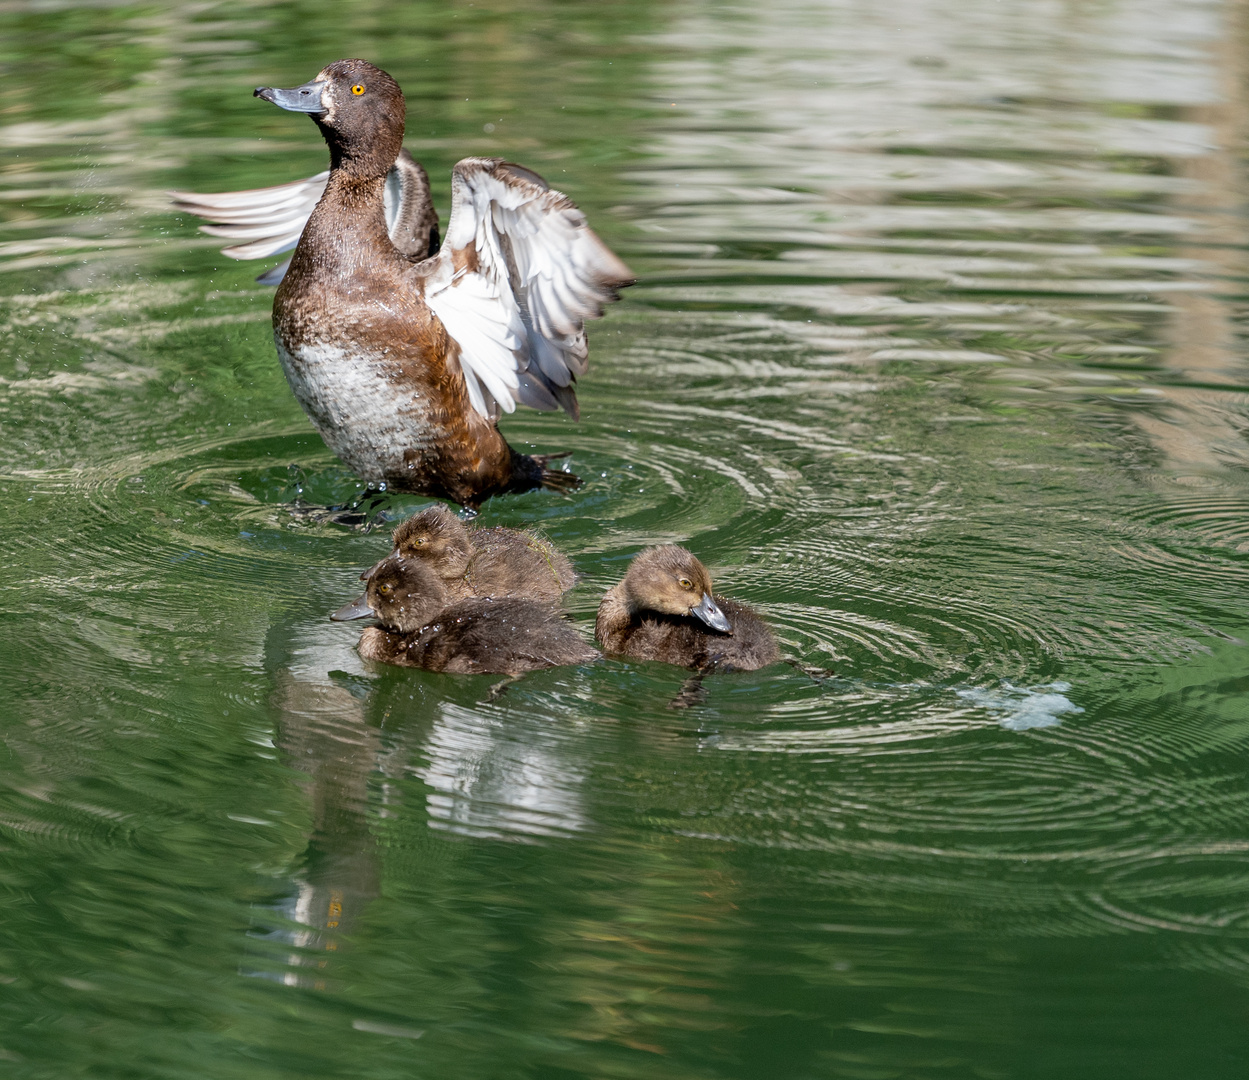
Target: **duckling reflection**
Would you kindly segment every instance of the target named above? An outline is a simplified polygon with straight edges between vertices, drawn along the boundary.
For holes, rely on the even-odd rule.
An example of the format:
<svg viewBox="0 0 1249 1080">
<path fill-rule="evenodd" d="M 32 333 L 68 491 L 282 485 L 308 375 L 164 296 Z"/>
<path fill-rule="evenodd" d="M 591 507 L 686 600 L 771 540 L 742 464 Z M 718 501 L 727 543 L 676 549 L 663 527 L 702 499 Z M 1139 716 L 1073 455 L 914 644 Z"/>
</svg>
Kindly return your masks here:
<svg viewBox="0 0 1249 1080">
<path fill-rule="evenodd" d="M 283 916 L 303 929 L 279 934 L 277 939 L 293 947 L 274 959 L 283 964 L 282 981 L 289 985 L 323 986 L 332 973 L 329 963 L 350 935 L 362 913 L 380 892 L 381 870 L 379 846 L 369 820 L 370 788 L 377 796 L 377 780 L 382 779 L 380 802 L 387 803 L 393 795 L 385 779 L 390 755 L 380 726 L 369 718 L 365 701 L 349 680 L 331 679 L 326 671 L 342 666 L 342 645 L 324 624 L 279 624 L 270 631 L 264 654 L 274 684 L 270 698 L 276 726 L 274 743 L 298 775 L 309 807 L 310 825 L 306 845 L 292 877 L 293 893 L 281 909 Z M 263 968 L 272 970 L 272 959 Z"/>
<path fill-rule="evenodd" d="M 749 606 L 714 595 L 709 571 L 687 550 L 673 544 L 646 549 L 633 560 L 623 581 L 605 595 L 598 611 L 595 636 L 606 652 L 643 660 L 655 660 L 699 671 L 756 670 L 782 659 L 775 638 L 766 623 Z"/>
<path fill-rule="evenodd" d="M 529 600 L 513 598 L 473 598 L 449 604 L 451 596 L 443 582 L 423 562 L 392 555 L 370 573 L 366 594 L 330 616 L 339 622 L 376 615 L 382 625 L 365 629 L 357 648 L 362 659 L 441 672 L 515 675 L 538 669 L 591 662 L 599 655 L 567 624 L 558 618 L 548 607 Z"/>
<path fill-rule="evenodd" d="M 548 541 L 529 532 L 500 527 L 473 529 L 440 503 L 423 510 L 401 524 L 393 531 L 394 556 L 421 561 L 437 575 L 452 601 L 474 597 L 514 597 L 554 603 L 578 581 L 571 562 Z M 377 569 L 377 565 L 360 576 L 365 580 Z"/>
<path fill-rule="evenodd" d="M 248 973 L 294 986 L 327 988 L 359 934 L 367 941 L 373 932 L 364 918 L 384 879 L 430 881 L 455 864 L 441 838 L 448 833 L 535 842 L 585 829 L 590 820 L 583 789 L 589 770 L 575 706 L 546 703 L 535 721 L 481 702 L 481 686 L 414 671 L 370 678 L 338 628 L 319 615 L 273 625 L 262 650 L 272 689 L 268 697 L 274 724 L 273 742 L 288 765 L 308 821 L 302 853 L 294 854 L 285 898 L 272 909 L 255 909 L 261 932 L 250 935 Z M 566 723 L 551 725 L 552 715 L 562 716 Z"/>
</svg>

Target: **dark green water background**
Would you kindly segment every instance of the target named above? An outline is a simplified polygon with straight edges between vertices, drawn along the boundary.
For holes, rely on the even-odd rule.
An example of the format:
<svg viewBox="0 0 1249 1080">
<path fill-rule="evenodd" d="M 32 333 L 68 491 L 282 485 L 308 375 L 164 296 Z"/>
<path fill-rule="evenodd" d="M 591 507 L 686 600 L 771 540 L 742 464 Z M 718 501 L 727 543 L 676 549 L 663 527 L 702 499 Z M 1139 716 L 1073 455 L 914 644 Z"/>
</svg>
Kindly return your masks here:
<svg viewBox="0 0 1249 1080">
<path fill-rule="evenodd" d="M 0 766 L 0 1076 L 21 1080 L 389 1078 L 1216 1078 L 1249 1076 L 1249 410 L 1245 294 L 1249 23 L 1234 0 L 689 2 L 89 3 L 0 2 L 0 582 L 4 631 Z M 343 54 L 375 59 L 409 94 L 408 145 L 429 168 L 445 219 L 450 164 L 472 153 L 524 162 L 573 196 L 642 280 L 594 331 L 581 423 L 520 410 L 503 425 L 515 444 L 571 450 L 584 490 L 493 500 L 483 523 L 542 526 L 585 575 L 570 607 L 587 633 L 598 598 L 642 544 L 683 541 L 710 564 L 723 591 L 759 605 L 794 658 L 838 672 L 823 686 L 787 667 L 711 681 L 704 705 L 672 711 L 680 671 L 614 662 L 532 675 L 491 701 L 489 680 L 363 669 L 352 629 L 326 621 L 388 540 L 291 515 L 291 501 L 349 502 L 359 485 L 321 444 L 286 388 L 269 335 L 271 292 L 168 209 L 165 189 L 225 190 L 309 176 L 327 157 L 311 123 L 251 99 L 255 84 L 294 85 Z M 423 500 L 391 495 L 395 516 Z"/>
</svg>

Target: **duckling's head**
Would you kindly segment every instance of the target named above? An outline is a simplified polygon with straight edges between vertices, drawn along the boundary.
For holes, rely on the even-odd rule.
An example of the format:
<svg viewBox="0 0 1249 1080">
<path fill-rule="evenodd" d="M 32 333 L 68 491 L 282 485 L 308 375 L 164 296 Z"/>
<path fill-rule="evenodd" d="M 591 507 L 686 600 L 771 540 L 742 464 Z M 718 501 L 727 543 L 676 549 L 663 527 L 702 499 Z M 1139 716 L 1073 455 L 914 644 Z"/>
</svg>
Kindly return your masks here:
<svg viewBox="0 0 1249 1080">
<path fill-rule="evenodd" d="M 328 65 L 312 81 L 290 89 L 258 87 L 253 94 L 286 110 L 308 113 L 319 127 L 330 149 L 332 167 L 365 178 L 385 177 L 403 145 L 405 102 L 399 86 L 389 74 L 369 62 L 359 59 L 343 59 Z"/>
<path fill-rule="evenodd" d="M 664 545 L 647 549 L 634 558 L 622 584 L 626 600 L 632 612 L 651 611 L 680 616 L 693 615 L 715 630 L 731 635 L 733 627 L 713 599 L 711 577 L 705 566 L 686 549 L 675 545 Z"/>
<path fill-rule="evenodd" d="M 377 564 L 369 578 L 366 593 L 355 601 L 333 613 L 330 618 L 336 621 L 345 621 L 374 616 L 388 629 L 403 633 L 415 631 L 424 626 L 446 606 L 449 598 L 444 586 L 437 576 L 418 561 L 392 556 Z"/>
<path fill-rule="evenodd" d="M 396 554 L 405 558 L 419 559 L 437 567 L 442 576 L 460 575 L 466 570 L 471 553 L 471 547 L 468 528 L 456 515 L 440 503 L 427 508 L 399 525 L 392 534 Z"/>
<path fill-rule="evenodd" d="M 434 504 L 403 522 L 392 532 L 393 550 L 391 555 L 421 561 L 443 578 L 460 577 L 466 572 L 471 554 L 471 546 L 468 529 L 456 515 L 440 504 Z M 360 574 L 361 580 L 369 580 L 385 559 Z"/>
</svg>

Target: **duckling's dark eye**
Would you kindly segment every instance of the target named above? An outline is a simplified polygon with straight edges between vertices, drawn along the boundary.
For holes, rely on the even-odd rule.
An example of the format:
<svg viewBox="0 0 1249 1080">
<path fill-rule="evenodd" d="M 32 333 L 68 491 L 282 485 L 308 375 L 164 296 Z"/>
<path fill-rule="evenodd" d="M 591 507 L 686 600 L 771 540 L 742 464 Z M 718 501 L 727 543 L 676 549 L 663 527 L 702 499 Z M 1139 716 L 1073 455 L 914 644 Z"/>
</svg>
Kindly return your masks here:
<svg viewBox="0 0 1249 1080">
<path fill-rule="evenodd" d="M 681 577 L 678 582 L 682 589 L 689 590 L 693 588 L 693 584 L 691 580 L 685 577 Z"/>
<path fill-rule="evenodd" d="M 351 87 L 353 95 L 359 96 L 363 94 L 365 90 L 364 86 L 360 84 L 356 84 Z"/>
</svg>

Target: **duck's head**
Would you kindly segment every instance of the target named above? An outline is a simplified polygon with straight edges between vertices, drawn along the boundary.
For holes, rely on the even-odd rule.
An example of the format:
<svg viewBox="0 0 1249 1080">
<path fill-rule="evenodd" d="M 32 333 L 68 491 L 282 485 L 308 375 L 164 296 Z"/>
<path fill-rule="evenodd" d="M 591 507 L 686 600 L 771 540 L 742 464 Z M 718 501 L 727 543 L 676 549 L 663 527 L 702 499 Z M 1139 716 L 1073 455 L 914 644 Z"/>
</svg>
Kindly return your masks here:
<svg viewBox="0 0 1249 1080">
<path fill-rule="evenodd" d="M 434 568 L 441 577 L 460 576 L 466 572 L 471 552 L 468 529 L 456 515 L 439 503 L 427 508 L 399 525 L 392 533 L 394 548 L 391 555 L 421 561 L 427 566 Z M 381 563 L 361 574 L 361 580 L 369 580 Z"/>
<path fill-rule="evenodd" d="M 321 130 L 330 149 L 332 166 L 362 177 L 384 177 L 394 162 L 402 146 L 405 112 L 404 96 L 393 78 L 375 65 L 361 59 L 343 59 L 330 64 L 308 83 L 289 89 L 258 87 L 253 94 L 286 110 L 309 114 Z"/>
<path fill-rule="evenodd" d="M 335 621 L 345 621 L 374 616 L 387 628 L 402 633 L 412 632 L 424 626 L 446 606 L 449 597 L 437 576 L 419 562 L 392 555 L 377 565 L 372 571 L 365 594 L 332 614 L 330 618 Z"/>
<path fill-rule="evenodd" d="M 714 600 L 711 578 L 705 566 L 687 550 L 674 544 L 646 549 L 633 560 L 623 582 L 623 590 L 630 609 L 636 612 L 645 610 L 680 616 L 694 616 L 716 631 L 732 634 L 732 626 Z"/>
</svg>

